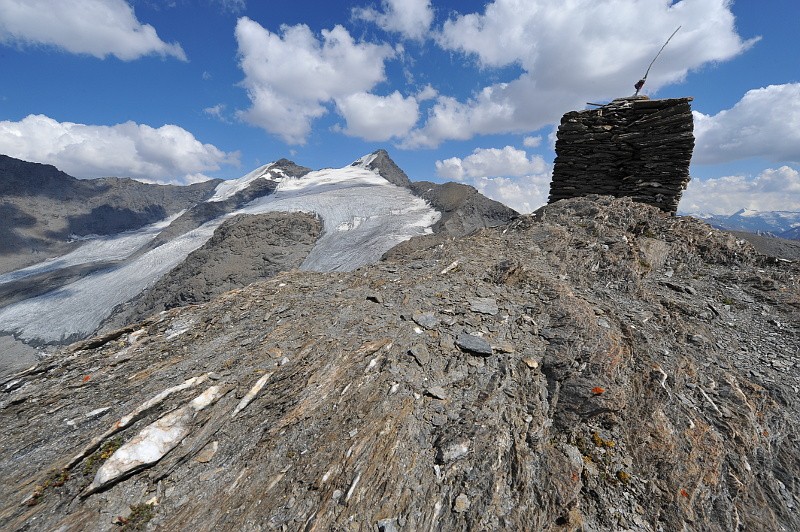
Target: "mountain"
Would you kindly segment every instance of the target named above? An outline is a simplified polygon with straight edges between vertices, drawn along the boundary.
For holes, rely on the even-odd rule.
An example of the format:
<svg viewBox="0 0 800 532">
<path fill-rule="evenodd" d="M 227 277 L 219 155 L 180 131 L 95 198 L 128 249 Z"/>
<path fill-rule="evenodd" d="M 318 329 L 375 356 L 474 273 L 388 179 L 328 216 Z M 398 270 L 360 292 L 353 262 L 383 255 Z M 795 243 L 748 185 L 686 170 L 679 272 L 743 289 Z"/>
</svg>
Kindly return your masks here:
<svg viewBox="0 0 800 532">
<path fill-rule="evenodd" d="M 246 286 L 256 281 L 271 277 L 282 271 L 299 268 L 314 246 L 322 231 L 322 224 L 319 219 L 304 213 L 268 213 L 255 215 L 238 215 L 222 223 L 209 240 L 169 272 L 137 296 L 115 308 L 113 314 L 102 323 L 103 330 L 113 329 L 141 321 L 153 314 L 176 307 L 205 302 L 224 292 Z"/>
<path fill-rule="evenodd" d="M 784 211 L 768 211 L 764 212 L 746 209 L 742 209 L 731 215 L 697 214 L 690 214 L 701 219 L 713 226 L 722 229 L 755 233 L 765 233 L 785 239 L 797 239 L 800 235 L 800 212 Z"/>
<path fill-rule="evenodd" d="M 479 195 L 475 190 L 464 186 L 456 196 L 443 184 L 421 194 L 382 149 L 344 168 L 313 171 L 284 159 L 260 167 L 238 179 L 215 183 L 214 189 L 205 191 L 202 199 L 169 216 L 135 230 L 89 239 L 66 254 L 0 276 L 0 330 L 30 345 L 66 344 L 95 332 L 107 319 L 109 326 L 177 305 L 204 301 L 227 288 L 243 286 L 262 275 L 271 275 L 285 267 L 320 271 L 351 270 L 376 261 L 394 246 L 414 236 L 435 233 L 457 237 L 481 228 L 505 223 L 517 216 L 516 212 Z M 238 224 L 234 241 L 215 234 L 234 215 L 259 215 L 276 212 L 311 213 L 322 221 L 321 231 L 302 219 L 271 217 Z M 286 230 L 297 221 L 300 231 Z M 235 242 L 250 242 L 246 250 Z M 198 250 L 187 264 L 182 265 L 189 255 Z"/>
<path fill-rule="evenodd" d="M 0 381 L 0 528 L 8 530 L 158 529 L 205 530 L 672 530 L 800 530 L 800 402 L 797 391 L 800 345 L 800 264 L 766 260 L 747 243 L 691 217 L 675 217 L 625 198 L 587 197 L 559 201 L 500 227 L 434 242 L 429 234 L 410 239 L 406 253 L 350 271 L 317 272 L 295 269 L 220 295 L 205 303 L 172 309 L 59 351 L 29 370 Z"/>
<path fill-rule="evenodd" d="M 24 267 L 54 256 L 63 255 L 79 247 L 83 238 L 99 235 L 110 235 L 141 228 L 169 217 L 208 197 L 220 182 L 216 180 L 185 186 L 147 184 L 127 178 L 76 179 L 50 165 L 26 162 L 0 154 L 0 216 L 5 221 L 0 227 L 0 274 Z"/>
</svg>

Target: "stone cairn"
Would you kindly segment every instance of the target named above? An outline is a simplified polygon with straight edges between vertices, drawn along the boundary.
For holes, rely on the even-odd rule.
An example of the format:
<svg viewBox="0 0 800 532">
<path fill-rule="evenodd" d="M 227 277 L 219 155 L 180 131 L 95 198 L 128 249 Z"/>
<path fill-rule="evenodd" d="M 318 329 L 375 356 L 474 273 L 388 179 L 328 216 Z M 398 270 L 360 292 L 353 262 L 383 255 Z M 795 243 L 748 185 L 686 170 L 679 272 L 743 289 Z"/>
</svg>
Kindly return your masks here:
<svg viewBox="0 0 800 532">
<path fill-rule="evenodd" d="M 557 133 L 556 154 L 549 203 L 562 199 L 595 194 L 630 197 L 637 201 L 655 206 L 667 212 L 675 213 L 682 193 L 690 180 L 689 167 L 694 145 L 693 124 L 690 103 L 693 97 L 652 100 L 642 96 L 616 99 L 597 109 L 568 112 L 563 116 Z"/>
</svg>

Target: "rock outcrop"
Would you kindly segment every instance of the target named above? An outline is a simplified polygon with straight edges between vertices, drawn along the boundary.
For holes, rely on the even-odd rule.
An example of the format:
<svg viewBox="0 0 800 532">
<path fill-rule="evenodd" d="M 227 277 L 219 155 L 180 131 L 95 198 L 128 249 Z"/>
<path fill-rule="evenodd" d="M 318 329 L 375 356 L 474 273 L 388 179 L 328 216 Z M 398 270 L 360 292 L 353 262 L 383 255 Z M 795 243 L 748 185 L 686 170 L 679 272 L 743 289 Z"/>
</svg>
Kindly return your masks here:
<svg viewBox="0 0 800 532">
<path fill-rule="evenodd" d="M 115 523 L 132 528 L 212 530 L 800 530 L 800 444 L 797 355 L 800 350 L 798 264 L 766 262 L 746 243 L 694 219 L 675 217 L 625 198 L 591 197 L 559 201 L 506 226 L 412 250 L 401 260 L 383 262 L 351 272 L 320 273 L 292 271 L 219 296 L 207 303 L 171 310 L 136 325 L 84 341 L 0 383 L 0 528 L 12 530 L 111 530 Z"/>
<path fill-rule="evenodd" d="M 666 212 L 676 212 L 679 200 L 690 179 L 689 166 L 694 145 L 693 122 L 690 104 L 693 98 L 683 98 L 651 100 L 644 97 L 619 98 L 597 109 L 568 112 L 563 116 L 557 133 L 556 152 L 549 202 L 592 194 L 603 194 L 618 197 L 630 197 L 637 201 L 655 206 Z"/>
<path fill-rule="evenodd" d="M 256 215 L 239 215 L 223 223 L 207 243 L 192 253 L 181 263 L 137 297 L 119 307 L 104 323 L 101 329 L 106 331 L 140 321 L 158 312 L 181 306 L 206 302 L 218 295 L 271 277 L 282 271 L 298 268 L 311 250 L 322 231 L 322 222 L 313 216 L 303 213 L 284 213 L 276 212 Z"/>
</svg>

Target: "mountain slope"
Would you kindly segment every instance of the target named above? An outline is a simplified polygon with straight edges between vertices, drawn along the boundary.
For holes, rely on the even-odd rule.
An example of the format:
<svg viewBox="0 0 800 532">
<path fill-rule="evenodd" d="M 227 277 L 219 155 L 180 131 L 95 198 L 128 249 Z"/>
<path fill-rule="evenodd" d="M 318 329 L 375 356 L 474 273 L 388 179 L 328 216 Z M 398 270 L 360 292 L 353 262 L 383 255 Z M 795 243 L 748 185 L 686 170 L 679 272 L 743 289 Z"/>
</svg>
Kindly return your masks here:
<svg viewBox="0 0 800 532">
<path fill-rule="evenodd" d="M 318 219 L 303 213 L 270 213 L 255 215 L 238 215 L 224 222 L 204 245 L 191 253 L 185 260 L 135 298 L 119 306 L 103 324 L 103 329 L 113 329 L 141 321 L 153 314 L 171 308 L 208 301 L 221 293 L 246 286 L 254 282 L 272 277 L 280 272 L 297 268 L 303 263 L 321 233 L 322 225 Z"/>
<path fill-rule="evenodd" d="M 155 185 L 122 178 L 78 179 L 59 171 L 53 166 L 27 162 L 0 155 L 0 215 L 4 221 L 0 228 L 0 273 L 11 271 L 50 257 L 74 250 L 79 244 L 75 237 L 90 235 L 110 235 L 139 228 L 164 219 L 208 197 L 220 181 L 214 180 L 187 186 Z"/>
<path fill-rule="evenodd" d="M 474 187 L 458 183 L 450 182 L 439 184 L 426 181 L 411 182 L 404 172 L 391 159 L 385 150 L 379 150 L 353 163 L 353 166 L 360 166 L 375 171 L 391 183 L 411 190 L 413 194 L 425 200 L 441 213 L 441 217 L 432 227 L 434 233 L 459 237 L 469 234 L 479 229 L 504 225 L 520 215 L 516 211 L 479 193 Z"/>
<path fill-rule="evenodd" d="M 154 283 L 207 241 L 227 218 L 238 214 L 261 214 L 269 212 L 311 212 L 323 221 L 323 231 L 299 267 L 317 271 L 350 270 L 379 260 L 386 251 L 411 237 L 436 231 L 448 236 L 462 236 L 478 228 L 505 223 L 518 213 L 486 198 L 470 187 L 424 184 L 424 190 L 412 183 L 382 149 L 344 168 L 313 171 L 284 159 L 258 168 L 239 179 L 219 183 L 205 201 L 201 201 L 170 218 L 132 232 L 90 240 L 66 255 L 0 276 L 0 330 L 32 345 L 63 344 L 92 334 L 117 306 L 121 309 L 112 322 L 119 325 L 128 312 L 140 319 L 145 311 L 170 308 L 195 289 L 184 284 L 193 282 L 185 269 L 170 278 L 167 285 Z M 259 264 L 242 264 L 239 269 L 203 273 L 204 282 L 221 282 L 219 287 L 206 286 L 201 292 L 209 294 L 253 280 L 248 276 L 234 280 L 237 271 L 261 271 Z M 138 296 L 140 300 L 134 305 L 124 305 Z M 262 261 L 262 257 L 256 253 L 251 260 Z"/>
<path fill-rule="evenodd" d="M 0 408 L 0 473 L 8 489 L 0 490 L 0 529 L 112 528 L 114 522 L 165 529 L 412 530 L 797 530 L 800 459 L 798 379 L 800 272 L 795 264 L 774 264 L 758 259 L 752 247 L 691 218 L 675 218 L 627 199 L 581 198 L 555 203 L 502 229 L 483 231 L 351 272 L 287 272 L 196 306 L 174 309 L 141 324 L 73 346 L 30 371 L 1 383 Z M 160 448 L 149 460 L 143 450 L 157 440 Z M 123 456 L 135 458 L 128 471 Z"/>
</svg>

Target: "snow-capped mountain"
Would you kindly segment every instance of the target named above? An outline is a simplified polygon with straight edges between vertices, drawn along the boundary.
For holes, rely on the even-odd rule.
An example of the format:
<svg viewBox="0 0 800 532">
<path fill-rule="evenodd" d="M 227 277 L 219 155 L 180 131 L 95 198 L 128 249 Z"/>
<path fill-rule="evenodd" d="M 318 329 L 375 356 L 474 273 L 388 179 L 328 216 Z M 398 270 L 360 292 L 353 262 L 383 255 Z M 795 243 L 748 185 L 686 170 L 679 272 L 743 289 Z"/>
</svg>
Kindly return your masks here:
<svg viewBox="0 0 800 532">
<path fill-rule="evenodd" d="M 62 343 L 83 337 L 94 332 L 116 307 L 135 297 L 205 244 L 225 221 L 239 215 L 255 215 L 273 212 L 301 212 L 313 214 L 322 220 L 324 230 L 301 264 L 301 269 L 317 271 L 348 271 L 376 261 L 395 245 L 416 236 L 448 230 L 441 222 L 444 214 L 435 208 L 436 198 L 428 202 L 415 194 L 408 179 L 382 149 L 343 168 L 312 171 L 285 160 L 265 165 L 237 179 L 219 183 L 206 199 L 175 215 L 137 230 L 87 240 L 72 252 L 0 276 L 0 305 L 0 331 L 32 344 Z M 445 215 L 449 220 L 458 213 L 451 208 Z M 506 208 L 506 221 L 516 213 Z M 19 297 L 27 290 L 33 290 L 30 297 Z M 493 225 L 495 220 L 488 220 L 482 225 Z M 32 289 L 38 285 L 53 289 Z"/>
<path fill-rule="evenodd" d="M 742 209 L 731 215 L 726 215 L 695 213 L 689 215 L 703 220 L 713 226 L 721 229 L 759 233 L 768 233 L 774 236 L 790 239 L 798 239 L 800 235 L 800 212 L 784 211 L 758 211 L 747 209 Z"/>
</svg>

